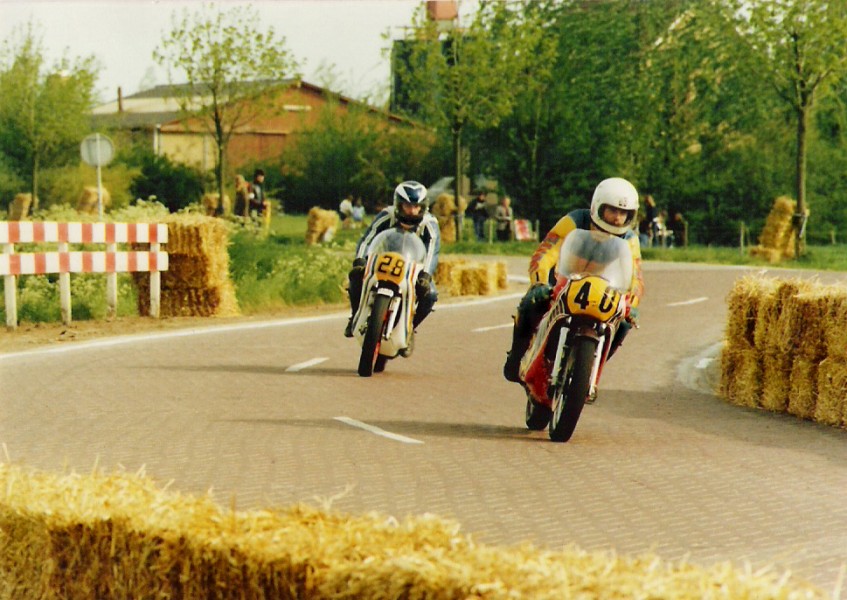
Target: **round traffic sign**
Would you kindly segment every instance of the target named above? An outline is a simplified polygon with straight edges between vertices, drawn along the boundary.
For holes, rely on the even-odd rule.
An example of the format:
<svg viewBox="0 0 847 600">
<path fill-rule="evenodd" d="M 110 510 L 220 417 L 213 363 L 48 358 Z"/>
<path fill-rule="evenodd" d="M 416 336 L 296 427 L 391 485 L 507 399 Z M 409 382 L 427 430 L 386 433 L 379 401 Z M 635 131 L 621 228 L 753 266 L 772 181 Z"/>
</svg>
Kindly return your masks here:
<svg viewBox="0 0 847 600">
<path fill-rule="evenodd" d="M 89 165 L 98 167 L 106 165 L 112 160 L 114 153 L 114 147 L 112 141 L 107 137 L 100 134 L 92 134 L 83 139 L 80 147 L 82 160 Z"/>
</svg>

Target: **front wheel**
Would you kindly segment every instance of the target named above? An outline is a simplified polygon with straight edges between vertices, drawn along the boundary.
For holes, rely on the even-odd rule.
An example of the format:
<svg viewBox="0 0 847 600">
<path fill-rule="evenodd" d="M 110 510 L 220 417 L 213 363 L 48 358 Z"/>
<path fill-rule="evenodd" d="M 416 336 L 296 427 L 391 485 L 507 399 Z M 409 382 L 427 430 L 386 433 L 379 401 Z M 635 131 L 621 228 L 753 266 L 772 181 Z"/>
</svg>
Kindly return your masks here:
<svg viewBox="0 0 847 600">
<path fill-rule="evenodd" d="M 363 338 L 362 347 L 358 369 L 358 374 L 363 377 L 370 377 L 374 372 L 380 357 L 379 352 L 387 314 L 391 298 L 384 295 L 376 294 L 370 314 L 368 318 L 367 329 Z M 384 362 L 380 365 L 384 368 Z"/>
<path fill-rule="evenodd" d="M 548 430 L 550 439 L 557 442 L 566 442 L 571 438 L 578 421 L 590 388 L 590 382 L 598 341 L 591 338 L 580 337 L 574 339 L 566 360 L 564 378 L 561 386 L 557 389 L 552 404 L 553 408 Z"/>
</svg>

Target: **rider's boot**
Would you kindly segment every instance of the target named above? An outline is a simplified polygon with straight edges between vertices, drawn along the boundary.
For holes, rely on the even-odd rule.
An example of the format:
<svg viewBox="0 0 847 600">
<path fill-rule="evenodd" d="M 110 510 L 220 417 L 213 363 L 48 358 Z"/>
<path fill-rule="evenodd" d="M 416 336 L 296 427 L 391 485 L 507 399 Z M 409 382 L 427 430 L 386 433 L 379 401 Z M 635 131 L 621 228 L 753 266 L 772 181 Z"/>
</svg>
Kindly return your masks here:
<svg viewBox="0 0 847 600">
<path fill-rule="evenodd" d="M 519 371 L 521 360 L 529 347 L 531 336 L 521 331 L 516 323 L 513 333 L 513 338 L 510 350 L 507 353 L 507 357 L 503 369 L 503 374 L 506 380 L 514 382 L 520 383 Z"/>
<path fill-rule="evenodd" d="M 347 338 L 352 338 L 353 336 L 353 316 L 351 316 L 348 320 L 347 324 L 344 331 L 344 336 Z"/>
</svg>

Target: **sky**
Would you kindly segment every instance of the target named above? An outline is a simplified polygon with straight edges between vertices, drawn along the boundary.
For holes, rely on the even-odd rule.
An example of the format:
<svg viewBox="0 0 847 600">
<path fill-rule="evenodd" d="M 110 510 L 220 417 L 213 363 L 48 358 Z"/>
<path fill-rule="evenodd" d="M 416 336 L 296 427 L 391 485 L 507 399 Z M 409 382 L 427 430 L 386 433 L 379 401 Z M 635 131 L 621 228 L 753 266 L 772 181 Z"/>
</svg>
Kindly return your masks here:
<svg viewBox="0 0 847 600">
<path fill-rule="evenodd" d="M 0 0 L 0 40 L 8 40 L 11 33 L 32 21 L 42 38 L 43 46 L 50 62 L 66 54 L 71 58 L 95 56 L 102 67 L 97 88 L 101 101 L 115 100 L 119 86 L 125 97 L 146 88 L 168 83 L 167 74 L 152 58 L 153 51 L 171 28 L 172 15 L 180 16 L 184 7 L 192 12 L 203 4 L 198 0 L 109 0 L 93 1 L 71 0 Z M 263 30 L 272 25 L 278 37 L 285 37 L 285 45 L 299 62 L 305 80 L 355 98 L 388 99 L 389 59 L 382 51 L 391 44 L 382 37 L 388 31 L 392 39 L 402 38 L 405 26 L 410 24 L 419 0 L 265 0 L 248 3 L 226 0 L 215 2 L 225 8 L 240 4 L 251 4 L 258 12 L 262 21 L 256 27 Z M 327 67 L 331 67 L 330 78 L 326 76 Z"/>
</svg>

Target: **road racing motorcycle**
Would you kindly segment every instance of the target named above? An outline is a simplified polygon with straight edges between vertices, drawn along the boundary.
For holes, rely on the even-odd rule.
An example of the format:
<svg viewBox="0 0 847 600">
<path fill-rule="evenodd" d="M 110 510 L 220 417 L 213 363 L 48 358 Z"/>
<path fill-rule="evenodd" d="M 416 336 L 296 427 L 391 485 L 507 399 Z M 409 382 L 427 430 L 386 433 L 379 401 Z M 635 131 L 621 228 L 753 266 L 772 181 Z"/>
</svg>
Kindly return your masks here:
<svg viewBox="0 0 847 600">
<path fill-rule="evenodd" d="M 542 430 L 547 427 L 551 441 L 566 442 L 571 438 L 586 402 L 592 402 L 596 395 L 598 380 L 617 330 L 627 315 L 627 292 L 632 282 L 633 262 L 630 246 L 623 239 L 603 232 L 577 229 L 571 232 L 563 242 L 555 272 L 556 282 L 552 291 L 550 308 L 542 319 L 527 351 L 522 358 L 519 373 L 527 393 L 526 424 L 530 430 Z"/>
<path fill-rule="evenodd" d="M 400 356 L 407 357 L 411 355 L 414 334 L 413 321 L 416 304 L 415 282 L 423 267 L 427 249 L 417 234 L 400 229 L 393 228 L 377 234 L 368 246 L 361 297 L 358 310 L 354 316 L 353 334 L 361 346 L 358 374 L 363 377 L 369 377 L 375 372 L 383 371 L 388 360 Z"/>
</svg>

